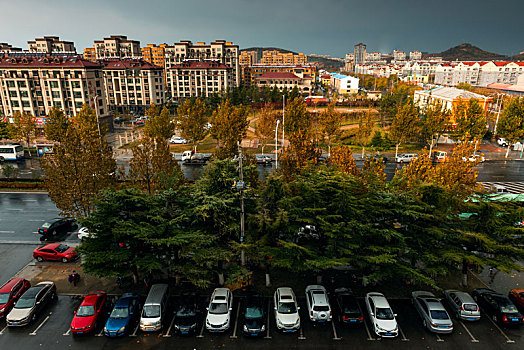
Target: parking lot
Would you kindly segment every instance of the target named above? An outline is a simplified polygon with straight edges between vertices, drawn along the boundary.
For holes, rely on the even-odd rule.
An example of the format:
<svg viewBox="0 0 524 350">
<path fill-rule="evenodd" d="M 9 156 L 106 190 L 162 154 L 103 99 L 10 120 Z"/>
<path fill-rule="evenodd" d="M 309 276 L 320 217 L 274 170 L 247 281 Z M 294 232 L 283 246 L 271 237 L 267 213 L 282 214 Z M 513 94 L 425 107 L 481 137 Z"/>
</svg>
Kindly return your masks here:
<svg viewBox="0 0 524 350">
<path fill-rule="evenodd" d="M 243 297 L 236 297 L 232 314 L 231 328 L 226 333 L 218 334 L 208 332 L 204 327 L 205 309 L 208 298 L 201 296 L 199 320 L 196 333 L 183 337 L 176 334 L 173 326 L 174 314 L 170 311 L 164 322 L 163 328 L 161 332 L 145 334 L 135 325 L 131 334 L 119 339 L 108 339 L 102 333 L 104 322 L 98 324 L 93 334 L 84 336 L 72 336 L 68 328 L 81 299 L 69 296 L 60 296 L 58 301 L 50 304 L 35 322 L 26 327 L 16 328 L 7 328 L 4 320 L 0 321 L 0 349 L 28 348 L 53 349 L 61 348 L 82 349 L 128 348 L 133 349 L 166 349 L 175 347 L 179 349 L 218 349 L 222 348 L 243 349 L 345 349 L 349 347 L 371 349 L 402 348 L 425 349 L 499 349 L 522 348 L 524 344 L 522 328 L 500 328 L 484 315 L 480 321 L 475 323 L 464 322 L 454 319 L 454 332 L 450 335 L 436 335 L 425 331 L 419 318 L 409 299 L 394 299 L 389 301 L 397 317 L 400 328 L 400 336 L 395 339 L 379 339 L 373 333 L 366 314 L 364 326 L 352 328 L 333 322 L 321 324 L 312 324 L 307 315 L 307 309 L 304 298 L 299 296 L 301 327 L 300 331 L 293 333 L 284 333 L 277 331 L 273 313 L 272 298 L 267 297 L 267 324 L 264 336 L 255 338 L 247 338 L 242 333 L 243 315 Z M 362 298 L 360 307 L 365 310 Z"/>
</svg>

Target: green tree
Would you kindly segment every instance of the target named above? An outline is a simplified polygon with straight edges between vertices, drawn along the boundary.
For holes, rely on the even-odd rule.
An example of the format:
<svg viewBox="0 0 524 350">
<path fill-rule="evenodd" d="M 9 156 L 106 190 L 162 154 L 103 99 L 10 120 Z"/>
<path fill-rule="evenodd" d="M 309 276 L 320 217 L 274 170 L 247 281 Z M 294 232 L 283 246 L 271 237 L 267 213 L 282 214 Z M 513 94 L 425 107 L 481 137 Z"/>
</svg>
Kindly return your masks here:
<svg viewBox="0 0 524 350">
<path fill-rule="evenodd" d="M 374 117 L 370 110 L 367 110 L 358 114 L 359 126 L 356 135 L 357 140 L 358 144 L 362 147 L 362 152 L 361 157 L 364 158 L 365 147 L 371 134 L 374 127 L 375 122 L 374 121 Z"/>
<path fill-rule="evenodd" d="M 28 112 L 19 113 L 21 112 L 17 111 L 13 115 L 13 134 L 17 139 L 25 142 L 28 149 L 30 145 L 30 141 L 36 137 L 37 133 L 36 118 Z"/>
<path fill-rule="evenodd" d="M 508 157 L 509 151 L 511 144 L 520 141 L 524 140 L 524 98 L 515 98 L 510 101 L 508 105 L 504 110 L 500 118 L 498 125 L 498 133 L 502 136 L 508 140 L 508 144 L 506 152 L 506 158 Z"/>
<path fill-rule="evenodd" d="M 144 128 L 144 134 L 150 138 L 158 140 L 167 140 L 174 134 L 176 127 L 175 119 L 171 116 L 169 111 L 167 107 L 163 107 L 159 114 L 153 114 L 157 112 L 148 112 L 150 116 L 150 119 L 146 121 Z M 150 109 L 159 109 L 156 107 L 151 107 Z"/>
<path fill-rule="evenodd" d="M 320 127 L 322 132 L 328 139 L 328 157 L 331 153 L 331 145 L 333 138 L 336 138 L 341 132 L 340 128 L 342 120 L 342 114 L 335 110 L 335 101 L 332 101 L 327 107 L 321 114 L 319 120 Z"/>
<path fill-rule="evenodd" d="M 305 102 L 302 98 L 296 98 L 288 102 L 285 107 L 285 123 L 284 127 L 286 133 L 291 134 L 299 132 L 300 130 L 305 131 L 309 131 L 311 124 L 310 114 L 307 110 L 307 106 Z"/>
<path fill-rule="evenodd" d="M 248 112 L 247 108 L 241 105 L 237 106 L 232 106 L 228 99 L 221 104 L 217 110 L 213 112 L 211 119 L 211 134 L 219 143 L 218 150 L 214 153 L 217 157 L 222 159 L 234 156 L 237 152 L 237 145 L 247 134 L 247 130 L 249 123 L 247 119 Z"/>
<path fill-rule="evenodd" d="M 318 148 L 317 142 L 313 139 L 308 131 L 303 130 L 299 130 L 295 133 L 292 133 L 289 138 L 289 147 L 287 147 L 281 158 L 282 169 L 287 176 L 290 176 L 300 171 L 311 163 L 317 163 L 318 159 L 322 152 Z"/>
<path fill-rule="evenodd" d="M 446 130 L 449 125 L 449 120 L 450 114 L 448 110 L 443 108 L 443 103 L 437 102 L 429 105 L 423 110 L 421 117 L 422 129 L 422 133 L 426 140 L 430 139 L 429 140 L 430 145 L 429 152 L 429 157 L 431 158 L 432 151 L 434 144 L 439 140 L 440 134 Z"/>
<path fill-rule="evenodd" d="M 394 118 L 391 126 L 390 133 L 392 139 L 395 143 L 395 157 L 399 156 L 398 155 L 398 149 L 400 145 L 416 135 L 420 129 L 420 121 L 417 109 L 412 102 L 408 102 L 399 108 Z"/>
<path fill-rule="evenodd" d="M 461 102 L 455 106 L 453 113 L 454 113 L 456 124 L 456 129 L 454 134 L 455 138 L 460 139 L 472 140 L 473 139 L 482 139 L 487 130 L 486 126 L 487 124 L 485 113 L 479 103 L 476 99 L 470 99 L 467 103 Z"/>
<path fill-rule="evenodd" d="M 68 117 L 64 114 L 63 110 L 54 105 L 48 113 L 44 127 L 44 131 L 46 138 L 51 141 L 62 142 L 66 139 L 68 129 L 70 125 L 70 121 Z"/>
<path fill-rule="evenodd" d="M 273 140 L 275 134 L 275 130 L 277 117 L 276 115 L 269 106 L 264 106 L 259 112 L 255 127 L 255 133 L 259 140 L 262 147 L 262 152 L 264 155 L 264 150 L 268 143 Z"/>
<path fill-rule="evenodd" d="M 209 118 L 209 113 L 205 104 L 201 99 L 197 98 L 198 99 L 188 99 L 181 104 L 177 111 L 178 116 L 176 120 L 181 131 L 182 137 L 183 137 L 192 141 L 195 153 L 197 149 L 197 144 L 203 140 L 207 135 L 209 130 L 208 126 Z"/>
<path fill-rule="evenodd" d="M 44 182 L 48 191 L 49 196 L 64 215 L 76 217 L 86 217 L 93 210 L 94 200 L 101 190 L 112 187 L 115 183 L 116 165 L 111 148 L 107 143 L 104 135 L 100 136 L 95 113 L 86 103 L 74 118 L 68 128 L 66 136 L 60 144 L 54 146 L 53 153 L 45 155 L 41 163 L 42 169 L 45 175 Z"/>
</svg>

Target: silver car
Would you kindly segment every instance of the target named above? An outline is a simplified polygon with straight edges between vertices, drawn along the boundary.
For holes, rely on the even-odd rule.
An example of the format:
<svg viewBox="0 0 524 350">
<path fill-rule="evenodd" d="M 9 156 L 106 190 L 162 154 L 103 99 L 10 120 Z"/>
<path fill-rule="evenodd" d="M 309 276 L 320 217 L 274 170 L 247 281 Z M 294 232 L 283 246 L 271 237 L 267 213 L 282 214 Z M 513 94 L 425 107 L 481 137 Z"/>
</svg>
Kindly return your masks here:
<svg viewBox="0 0 524 350">
<path fill-rule="evenodd" d="M 453 322 L 439 299 L 435 297 L 435 295 L 430 292 L 422 291 L 414 291 L 412 294 L 412 300 L 415 307 L 423 321 L 424 327 L 430 331 L 436 333 L 451 333 L 453 330 Z"/>
<path fill-rule="evenodd" d="M 7 316 L 6 321 L 8 326 L 24 326 L 35 320 L 37 316 L 48 303 L 52 300 L 57 300 L 56 287 L 53 282 L 40 282 L 35 286 L 28 289 L 20 298 Z"/>
<path fill-rule="evenodd" d="M 455 290 L 446 290 L 444 293 L 447 301 L 451 308 L 453 313 L 459 318 L 463 320 L 472 321 L 477 321 L 481 319 L 480 310 L 477 304 L 471 296 L 467 293 Z"/>
</svg>

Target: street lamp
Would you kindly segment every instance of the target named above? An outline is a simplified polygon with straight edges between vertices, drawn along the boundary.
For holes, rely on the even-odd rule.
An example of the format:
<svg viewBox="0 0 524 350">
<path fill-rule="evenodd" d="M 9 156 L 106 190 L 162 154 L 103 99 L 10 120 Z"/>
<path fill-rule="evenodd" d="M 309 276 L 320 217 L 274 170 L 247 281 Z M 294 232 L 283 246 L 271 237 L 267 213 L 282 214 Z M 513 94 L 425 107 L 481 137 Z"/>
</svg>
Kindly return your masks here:
<svg viewBox="0 0 524 350">
<path fill-rule="evenodd" d="M 275 168 L 278 169 L 278 125 L 279 127 L 280 120 L 277 120 L 275 131 Z"/>
<path fill-rule="evenodd" d="M 283 95 L 283 118 L 282 125 L 283 129 L 282 142 L 282 149 L 284 149 L 284 145 L 285 145 L 284 141 L 285 137 L 285 95 Z"/>
<path fill-rule="evenodd" d="M 245 183 L 243 179 L 243 167 L 242 169 L 243 159 L 242 150 L 238 141 L 239 161 L 239 181 L 237 181 L 235 185 L 236 189 L 240 191 L 241 213 L 241 223 L 240 221 L 241 229 L 240 242 L 243 246 L 245 228 L 244 227 L 244 195 Z M 241 254 L 241 266 L 245 266 L 245 251 L 242 245 Z"/>
<path fill-rule="evenodd" d="M 98 104 L 97 98 L 98 100 L 98 95 L 96 95 L 92 98 L 93 100 L 95 109 L 95 113 L 97 120 L 97 125 L 100 138 L 101 136 L 100 126 L 99 122 L 98 109 Z"/>
</svg>

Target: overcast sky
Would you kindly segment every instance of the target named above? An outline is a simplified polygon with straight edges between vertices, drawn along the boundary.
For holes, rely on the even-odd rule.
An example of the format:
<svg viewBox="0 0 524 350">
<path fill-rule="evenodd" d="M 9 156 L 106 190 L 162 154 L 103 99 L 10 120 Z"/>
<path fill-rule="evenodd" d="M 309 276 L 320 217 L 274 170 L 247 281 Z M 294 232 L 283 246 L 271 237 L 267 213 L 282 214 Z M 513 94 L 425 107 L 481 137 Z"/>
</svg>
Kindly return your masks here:
<svg viewBox="0 0 524 350">
<path fill-rule="evenodd" d="M 173 43 L 185 39 L 195 42 L 222 39 L 235 42 L 242 48 L 257 46 L 266 47 L 273 46 L 309 54 L 316 53 L 342 57 L 348 52 L 353 52 L 353 45 L 363 41 L 370 51 L 390 52 L 394 49 L 439 52 L 464 42 L 469 42 L 485 50 L 510 55 L 524 51 L 524 0 L 333 0 L 175 0 L 169 1 L 145 0 L 0 0 L 0 42 L 6 42 L 18 47 L 27 48 L 27 41 L 46 35 L 55 35 L 64 40 L 74 41 L 78 52 L 93 45 L 93 41 L 114 34 L 126 35 L 131 39 L 140 40 L 143 47 L 148 43 Z"/>
</svg>

